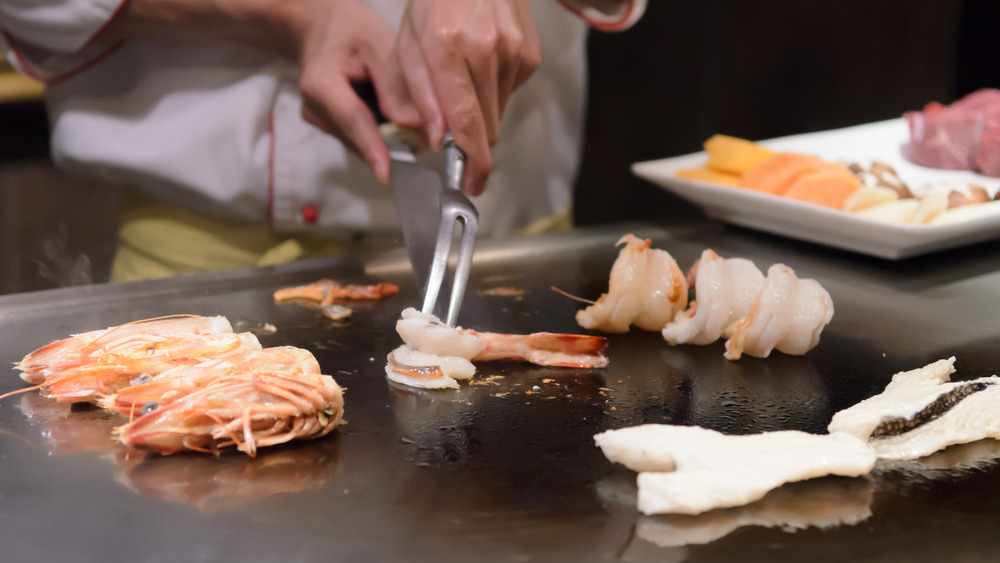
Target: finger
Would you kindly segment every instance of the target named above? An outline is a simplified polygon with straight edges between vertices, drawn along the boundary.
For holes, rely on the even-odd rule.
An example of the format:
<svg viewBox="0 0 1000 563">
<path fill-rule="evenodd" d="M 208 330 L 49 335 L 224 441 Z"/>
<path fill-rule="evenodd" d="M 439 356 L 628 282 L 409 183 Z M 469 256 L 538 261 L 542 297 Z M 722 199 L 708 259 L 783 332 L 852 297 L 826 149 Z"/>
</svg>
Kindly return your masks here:
<svg viewBox="0 0 1000 563">
<path fill-rule="evenodd" d="M 482 113 L 489 147 L 495 146 L 499 138 L 499 123 L 500 115 L 498 91 L 499 87 L 498 81 L 499 61 L 496 52 L 496 43 L 487 37 L 481 40 L 478 44 L 467 56 L 468 63 L 467 65 Z"/>
<path fill-rule="evenodd" d="M 392 31 L 386 26 L 384 36 L 371 42 L 373 49 L 370 53 L 360 53 L 375 88 L 381 112 L 392 121 L 405 126 L 414 128 L 421 126 L 421 113 L 413 101 L 400 64 L 393 48 L 394 39 Z"/>
<path fill-rule="evenodd" d="M 371 112 L 355 92 L 346 77 L 336 72 L 323 73 L 309 72 L 302 75 L 300 86 L 304 100 L 310 100 L 302 106 L 322 128 L 347 143 L 353 144 L 356 149 L 370 164 L 380 182 L 388 185 L 389 179 L 390 162 L 388 151 L 378 131 L 375 119 Z"/>
<path fill-rule="evenodd" d="M 491 168 L 491 161 L 486 123 L 469 68 L 464 57 L 460 56 L 460 38 L 451 32 L 423 38 L 420 43 L 429 68 L 435 69 L 431 76 L 435 92 L 444 111 L 447 128 L 467 156 L 462 188 L 467 194 L 475 196 L 482 193 Z"/>
<path fill-rule="evenodd" d="M 404 20 L 397 37 L 396 55 L 411 97 L 423 120 L 423 128 L 426 133 L 430 146 L 436 150 L 440 150 L 442 137 L 446 131 L 445 122 L 445 115 L 434 89 L 427 64 L 418 41 L 410 23 Z"/>
<path fill-rule="evenodd" d="M 512 92 L 524 84 L 534 73 L 542 61 L 541 43 L 532 16 L 528 0 L 523 0 L 524 5 L 516 10 L 516 16 L 522 36 L 522 41 L 519 62 Z"/>
</svg>

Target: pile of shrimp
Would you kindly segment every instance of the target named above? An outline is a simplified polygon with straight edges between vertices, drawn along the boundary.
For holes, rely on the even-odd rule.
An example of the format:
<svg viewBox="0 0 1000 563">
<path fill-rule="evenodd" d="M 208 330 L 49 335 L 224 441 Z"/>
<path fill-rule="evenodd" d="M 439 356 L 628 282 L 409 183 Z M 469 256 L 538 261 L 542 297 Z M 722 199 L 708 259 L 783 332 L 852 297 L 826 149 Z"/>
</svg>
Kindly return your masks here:
<svg viewBox="0 0 1000 563">
<path fill-rule="evenodd" d="M 263 348 L 252 333 L 234 333 L 227 318 L 178 315 L 134 322 L 76 335 L 44 345 L 15 364 L 23 380 L 36 385 L 4 396 L 39 388 L 42 395 L 60 402 L 89 402 L 130 417 L 127 423 L 115 429 L 116 438 L 123 444 L 166 454 L 189 450 L 208 452 L 233 446 L 253 457 L 258 448 L 301 438 L 314 438 L 328 434 L 342 422 L 343 408 L 342 390 L 332 378 L 321 373 L 320 366 L 309 351 L 292 347 Z"/>
<path fill-rule="evenodd" d="M 474 361 L 512 360 L 529 362 L 536 365 L 577 368 L 602 368 L 609 364 L 604 352 L 608 341 L 603 337 L 545 332 L 519 335 L 483 332 L 445 325 L 434 315 L 419 312 L 413 308 L 406 308 L 395 328 L 405 344 L 388 353 L 385 371 L 390 381 L 415 387 L 434 389 L 459 387 L 458 381 L 470 379 L 475 375 Z"/>
<path fill-rule="evenodd" d="M 751 261 L 741 258 L 726 259 L 707 248 L 685 276 L 667 251 L 650 248 L 651 241 L 627 234 L 616 243 L 625 245 L 612 267 L 608 292 L 576 315 L 577 322 L 583 327 L 608 332 L 626 332 L 632 324 L 642 329 L 660 331 L 669 344 L 709 344 L 726 337 L 726 359 L 739 360 L 744 354 L 766 359 L 774 349 L 790 355 L 803 355 L 818 344 L 822 330 L 832 319 L 835 310 L 829 293 L 815 280 L 798 278 L 792 269 L 783 264 L 773 264 L 765 275 Z M 688 293 L 696 297 L 687 303 Z"/>
</svg>

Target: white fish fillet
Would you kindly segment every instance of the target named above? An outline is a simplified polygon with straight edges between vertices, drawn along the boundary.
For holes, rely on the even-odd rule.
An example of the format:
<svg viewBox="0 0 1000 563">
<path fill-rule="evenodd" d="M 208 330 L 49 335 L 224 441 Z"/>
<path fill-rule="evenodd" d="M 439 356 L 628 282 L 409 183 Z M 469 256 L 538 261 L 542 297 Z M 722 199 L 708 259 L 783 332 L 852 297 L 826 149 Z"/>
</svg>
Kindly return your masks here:
<svg viewBox="0 0 1000 563">
<path fill-rule="evenodd" d="M 688 291 L 685 277 L 673 257 L 666 251 L 649 247 L 650 239 L 640 239 L 631 234 L 626 234 L 615 245 L 625 244 L 611 269 L 608 292 L 600 297 L 597 302 L 576 314 L 577 323 L 584 328 L 616 333 L 627 332 L 631 324 L 643 330 L 659 331 L 669 323 L 687 304 Z"/>
<path fill-rule="evenodd" d="M 880 460 L 907 460 L 925 456 L 954 444 L 967 443 L 988 438 L 1000 439 L 1000 377 L 994 376 L 961 382 L 950 382 L 950 376 L 954 371 L 955 358 L 951 357 L 914 370 L 895 374 L 883 392 L 835 414 L 828 428 L 832 432 L 846 432 L 868 441 Z M 897 435 L 872 437 L 873 433 L 882 421 L 890 419 L 912 421 L 919 415 L 929 421 Z M 960 390 L 970 385 L 983 386 L 982 390 L 969 394 L 947 409 L 932 407 L 933 403 L 941 397 Z M 929 407 L 939 414 L 935 418 L 927 413 L 919 414 Z"/>
<path fill-rule="evenodd" d="M 769 491 L 783 484 L 827 475 L 858 476 L 867 474 L 875 464 L 875 454 L 864 441 L 846 433 L 815 435 L 797 431 L 783 431 L 741 436 L 729 436 L 704 428 L 667 425 L 644 425 L 635 427 L 609 431 L 596 435 L 595 440 L 608 459 L 638 471 L 638 509 L 645 514 L 697 514 L 717 508 L 741 506 L 761 498 Z"/>
<path fill-rule="evenodd" d="M 697 515 L 668 515 L 639 519 L 636 528 L 636 536 L 660 547 L 674 547 L 696 544 L 708 544 L 742 527 L 755 526 L 796 530 L 812 527 L 823 529 L 843 525 L 854 525 L 870 518 L 873 493 L 872 485 L 863 479 L 819 479 L 811 481 L 786 485 L 771 491 L 760 500 L 741 507 L 712 511 Z"/>
</svg>

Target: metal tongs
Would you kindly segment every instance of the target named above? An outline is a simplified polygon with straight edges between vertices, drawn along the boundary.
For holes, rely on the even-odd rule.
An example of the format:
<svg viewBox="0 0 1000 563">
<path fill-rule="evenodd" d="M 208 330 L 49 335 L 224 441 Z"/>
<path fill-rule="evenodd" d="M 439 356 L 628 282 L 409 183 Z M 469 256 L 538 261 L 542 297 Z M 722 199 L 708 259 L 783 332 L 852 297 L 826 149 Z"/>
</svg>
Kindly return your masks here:
<svg viewBox="0 0 1000 563">
<path fill-rule="evenodd" d="M 478 213 L 471 201 L 461 192 L 460 183 L 467 157 L 454 141 L 451 133 L 447 133 L 442 140 L 444 156 L 443 187 L 440 194 L 440 225 L 421 312 L 433 314 L 446 276 L 455 239 L 457 225 L 462 225 L 461 237 L 458 243 L 456 266 L 453 274 L 447 313 L 442 317 L 449 326 L 455 326 L 470 273 L 478 228 Z"/>
</svg>

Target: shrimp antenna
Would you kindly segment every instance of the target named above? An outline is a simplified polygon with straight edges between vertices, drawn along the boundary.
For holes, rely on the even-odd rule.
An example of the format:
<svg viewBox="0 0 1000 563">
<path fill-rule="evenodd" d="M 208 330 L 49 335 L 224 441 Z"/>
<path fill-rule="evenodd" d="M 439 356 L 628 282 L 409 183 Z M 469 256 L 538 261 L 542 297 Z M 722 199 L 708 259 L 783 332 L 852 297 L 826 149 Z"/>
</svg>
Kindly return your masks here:
<svg viewBox="0 0 1000 563">
<path fill-rule="evenodd" d="M 36 385 L 20 389 L 6 393 L 0 396 L 0 400 L 7 398 L 7 397 L 42 388 L 48 384 L 44 381 L 43 383 Z"/>
<path fill-rule="evenodd" d="M 554 286 L 550 286 L 550 289 L 564 296 L 574 300 L 592 305 L 596 303 L 595 301 L 589 300 L 579 297 L 573 295 L 569 293 Z"/>
</svg>

